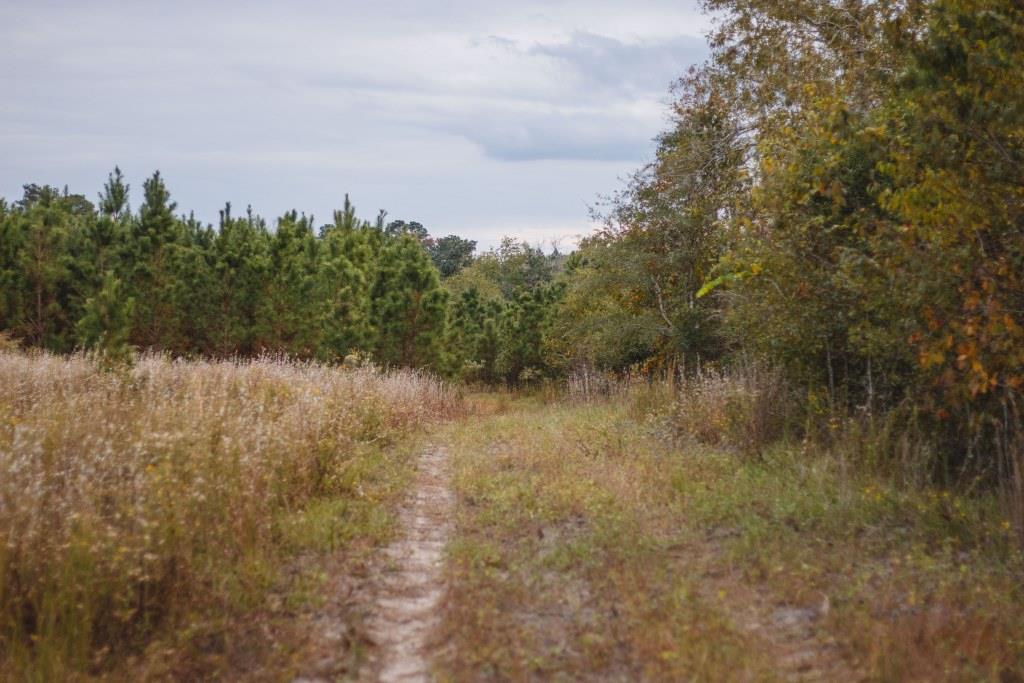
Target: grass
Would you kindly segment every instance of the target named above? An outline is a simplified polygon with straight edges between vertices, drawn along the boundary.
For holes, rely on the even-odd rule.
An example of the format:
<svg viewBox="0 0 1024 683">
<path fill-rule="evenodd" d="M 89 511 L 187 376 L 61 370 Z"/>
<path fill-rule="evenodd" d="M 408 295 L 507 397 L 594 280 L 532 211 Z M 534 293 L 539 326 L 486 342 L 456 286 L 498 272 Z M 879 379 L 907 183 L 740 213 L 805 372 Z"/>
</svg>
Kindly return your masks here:
<svg viewBox="0 0 1024 683">
<path fill-rule="evenodd" d="M 584 386 L 591 396 L 480 394 L 462 400 L 427 375 L 274 361 L 184 363 L 149 356 L 128 371 L 100 372 L 86 359 L 0 352 L 0 679 L 290 679 L 316 644 L 310 635 L 323 617 L 342 630 L 338 668 L 354 672 L 371 644 L 360 639 L 359 614 L 376 549 L 395 534 L 395 510 L 409 486 L 418 434 L 448 445 L 458 503 L 446 570 L 449 590 L 440 636 L 448 643 L 435 663 L 441 679 L 772 680 L 790 678 L 894 680 L 1024 680 L 1024 558 L 997 496 L 913 485 L 858 460 L 854 451 L 786 443 L 780 388 L 761 394 L 762 382 L 730 386 L 727 377 L 708 376 L 695 385 Z"/>
<path fill-rule="evenodd" d="M 504 412 L 449 428 L 458 498 L 456 535 L 450 547 L 451 597 L 444 628 L 453 643 L 437 666 L 443 678 L 540 679 L 771 680 L 796 676 L 880 680 L 1019 680 L 1024 674 L 1024 562 L 997 499 L 937 489 L 912 490 L 801 445 L 775 445 L 752 457 L 742 438 L 733 449 L 687 441 L 651 414 L 644 395 L 571 405 L 519 399 Z"/>
<path fill-rule="evenodd" d="M 245 362 L 173 362 L 157 357 L 143 358 L 132 370 L 100 372 L 86 358 L 0 353 L 0 677 L 57 680 L 124 669 L 159 645 L 167 658 L 186 661 L 208 655 L 205 670 L 193 660 L 188 670 L 171 670 L 169 675 L 212 675 L 220 665 L 229 623 L 264 607 L 269 596 L 300 589 L 309 576 L 284 576 L 290 557 L 377 544 L 391 533 L 390 508 L 408 476 L 408 457 L 390 446 L 451 413 L 456 402 L 448 390 L 430 377 L 412 372 L 385 373 L 369 368 L 346 370 L 268 359 Z"/>
</svg>

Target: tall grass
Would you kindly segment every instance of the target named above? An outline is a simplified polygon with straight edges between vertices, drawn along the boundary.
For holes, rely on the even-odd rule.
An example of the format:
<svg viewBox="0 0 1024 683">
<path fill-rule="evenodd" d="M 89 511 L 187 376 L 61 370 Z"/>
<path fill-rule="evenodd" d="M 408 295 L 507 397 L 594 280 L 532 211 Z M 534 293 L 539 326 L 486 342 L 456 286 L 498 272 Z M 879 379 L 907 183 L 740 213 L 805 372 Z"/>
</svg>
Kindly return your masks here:
<svg viewBox="0 0 1024 683">
<path fill-rule="evenodd" d="M 691 376 L 682 376 L 678 381 L 675 400 L 668 409 L 666 416 L 668 425 L 676 437 L 691 438 L 706 445 L 731 447 L 748 456 L 758 456 L 766 446 L 782 437 L 792 415 L 788 392 L 780 374 L 771 368 L 756 364 L 749 364 L 730 371 L 703 369 Z"/>
<path fill-rule="evenodd" d="M 949 450 L 935 424 L 907 401 L 878 412 L 815 407 L 812 400 L 802 400 L 776 369 L 762 363 L 749 362 L 724 370 L 706 366 L 693 373 L 671 372 L 659 378 L 604 373 L 584 368 L 567 379 L 566 392 L 571 400 L 588 401 L 625 397 L 630 403 L 632 416 L 652 420 L 659 431 L 674 441 L 728 448 L 747 457 L 758 457 L 773 443 L 800 438 L 803 452 L 813 451 L 834 458 L 843 470 L 881 477 L 905 489 L 921 489 L 936 485 L 968 491 L 991 484 L 998 489 L 1006 519 L 1024 548 L 1024 418 L 1015 403 L 1006 404 L 1002 420 L 983 426 L 973 448 L 983 456 L 972 458 L 983 464 L 972 469 L 963 466 L 951 474 L 943 465 L 943 449 Z"/>
<path fill-rule="evenodd" d="M 575 368 L 567 375 L 565 384 L 566 394 L 569 400 L 576 402 L 586 402 L 622 396 L 628 393 L 635 386 L 646 381 L 643 377 L 633 374 L 618 374 L 608 371 L 601 370 L 588 366 Z"/>
<path fill-rule="evenodd" d="M 158 357 L 143 357 L 130 371 L 101 372 L 86 358 L 0 352 L 0 674 L 28 668 L 45 678 L 62 677 L 70 670 L 99 669 L 120 653 L 141 646 L 159 625 L 194 610 L 213 609 L 257 596 L 279 541 L 281 517 L 320 496 L 359 496 L 357 479 L 351 472 L 354 454 L 366 444 L 394 439 L 452 412 L 454 401 L 449 391 L 432 377 L 412 371 L 384 372 L 371 368 L 341 369 L 269 358 L 245 362 L 174 362 Z"/>
</svg>

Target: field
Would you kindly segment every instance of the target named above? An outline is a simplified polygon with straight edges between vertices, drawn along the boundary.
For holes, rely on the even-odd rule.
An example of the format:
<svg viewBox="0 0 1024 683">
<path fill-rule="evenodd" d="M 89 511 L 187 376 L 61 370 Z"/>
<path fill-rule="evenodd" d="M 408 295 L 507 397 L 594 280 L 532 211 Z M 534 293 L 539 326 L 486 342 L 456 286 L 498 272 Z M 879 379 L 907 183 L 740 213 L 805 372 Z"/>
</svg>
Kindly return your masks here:
<svg viewBox="0 0 1024 683">
<path fill-rule="evenodd" d="M 196 680 L 391 679 L 403 671 L 449 680 L 1021 680 L 1024 674 L 1024 559 L 1002 503 L 993 493 L 910 485 L 843 450 L 780 438 L 753 449 L 772 426 L 757 416 L 757 401 L 715 403 L 714 395 L 739 396 L 747 389 L 722 376 L 698 385 L 637 384 L 587 397 L 572 387 L 531 394 L 457 392 L 424 374 L 302 364 L 270 358 L 245 362 L 177 362 L 147 356 L 130 369 L 100 370 L 88 358 L 4 353 L 0 362 L 0 673 L 8 679 Z"/>
<path fill-rule="evenodd" d="M 302 553 L 373 546 L 392 531 L 392 501 L 408 474 L 408 459 L 393 445 L 454 411 L 457 401 L 435 380 L 414 372 L 381 373 L 371 368 L 341 370 L 268 358 L 249 362 L 187 363 L 145 357 L 131 370 L 103 373 L 85 358 L 5 353 L 0 356 L 0 671 L 6 679 L 19 670 L 38 680 L 57 680 L 79 673 L 101 673 L 117 666 L 131 670 L 130 658 L 157 641 L 170 661 L 164 675 L 212 674 L 226 666 L 222 656 L 232 650 L 224 639 L 240 621 L 265 608 L 270 597 L 294 599 L 317 571 L 291 572 Z"/>
</svg>

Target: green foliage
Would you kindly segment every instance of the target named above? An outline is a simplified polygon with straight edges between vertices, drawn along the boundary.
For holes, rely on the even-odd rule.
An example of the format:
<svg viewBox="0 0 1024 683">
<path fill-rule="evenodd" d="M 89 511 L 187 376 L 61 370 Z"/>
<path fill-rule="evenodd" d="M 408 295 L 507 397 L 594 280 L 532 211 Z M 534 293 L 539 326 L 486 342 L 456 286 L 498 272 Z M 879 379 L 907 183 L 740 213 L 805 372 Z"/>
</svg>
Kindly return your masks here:
<svg viewBox="0 0 1024 683">
<path fill-rule="evenodd" d="M 586 240 L 568 262 L 564 297 L 557 306 L 550 343 L 552 362 L 562 369 L 583 366 L 591 366 L 620 370 L 645 361 L 654 356 L 659 345 L 671 333 L 656 306 L 650 306 L 655 297 L 645 298 L 644 294 L 653 294 L 653 281 L 645 275 L 643 268 L 644 255 L 630 239 L 600 236 Z"/>
<path fill-rule="evenodd" d="M 343 359 L 348 353 L 372 347 L 375 332 L 371 318 L 370 289 L 377 264 L 370 236 L 365 227 L 351 227 L 351 221 L 339 222 L 335 226 L 325 231 L 320 241 L 317 280 L 317 301 L 321 302 L 320 319 L 321 328 L 320 357 L 327 360 Z"/>
<path fill-rule="evenodd" d="M 76 333 L 82 346 L 95 352 L 102 365 L 109 367 L 123 365 L 131 361 L 132 350 L 128 342 L 129 338 L 134 299 L 125 296 L 122 282 L 109 270 L 105 275 L 101 289 L 93 296 L 87 299 L 85 303 L 83 316 L 76 325 Z"/>
<path fill-rule="evenodd" d="M 91 205 L 81 196 L 58 192 L 55 188 L 27 185 L 18 209 L 7 216 L 8 226 L 5 237 L 11 239 L 13 248 L 8 254 L 7 279 L 13 287 L 6 305 L 9 329 L 29 344 L 45 346 L 63 351 L 73 347 L 67 328 L 75 319 L 80 300 L 76 299 L 72 286 L 72 264 L 69 250 L 72 234 L 88 216 Z"/>
<path fill-rule="evenodd" d="M 271 277 L 272 265 L 270 254 L 271 238 L 264 221 L 248 212 L 245 218 L 233 218 L 229 203 L 220 214 L 220 225 L 212 246 L 212 268 L 215 284 L 210 293 L 210 304 L 206 325 L 210 352 L 222 357 L 237 354 L 248 355 L 256 352 L 256 322 L 268 279 Z"/>
<path fill-rule="evenodd" d="M 274 230 L 250 209 L 238 218 L 226 204 L 216 229 L 188 216 L 178 216 L 168 188 L 158 172 L 145 181 L 139 212 L 133 215 L 128 204 L 129 189 L 119 169 L 114 168 L 95 207 L 82 197 L 47 186 L 27 185 L 23 199 L 14 205 L 0 202 L 0 330 L 15 341 L 52 350 L 93 349 L 104 359 L 127 359 L 131 348 L 160 350 L 175 355 L 250 356 L 266 352 L 338 362 L 351 355 L 391 365 L 422 366 L 458 373 L 465 353 L 459 349 L 445 350 L 447 296 L 425 245 L 444 244 L 455 268 L 465 264 L 475 243 L 452 236 L 433 242 L 419 223 L 384 225 L 385 212 L 380 212 L 376 226 L 359 219 L 348 196 L 332 222 L 315 232 L 312 218 L 292 210 L 277 220 Z"/>
<path fill-rule="evenodd" d="M 463 268 L 471 264 L 473 260 L 473 253 L 476 247 L 476 241 L 462 238 L 455 235 L 450 235 L 434 240 L 430 240 L 426 247 L 442 278 L 448 278 L 457 273 Z"/>
<path fill-rule="evenodd" d="M 429 238 L 429 234 L 425 227 L 420 223 L 416 221 L 411 221 L 397 220 L 388 223 L 384 230 L 385 234 L 391 237 L 397 237 L 403 235 L 409 235 L 421 242 L 425 241 Z"/>
<path fill-rule="evenodd" d="M 130 212 L 130 207 L 128 202 L 130 187 L 124 180 L 121 170 L 116 165 L 114 171 L 110 174 L 102 192 L 99 197 L 100 201 L 98 207 L 101 215 L 117 220 Z"/>
<path fill-rule="evenodd" d="M 1024 9 L 1009 0 L 957 0 L 835 3 L 824 0 L 707 0 L 704 7 L 717 15 L 709 62 L 688 72 L 676 85 L 672 128 L 660 137 L 657 156 L 612 203 L 602 231 L 584 241 L 565 269 L 565 292 L 547 340 L 548 362 L 562 369 L 587 365 L 616 370 L 691 360 L 766 357 L 783 370 L 787 382 L 805 392 L 808 424 L 855 410 L 868 417 L 893 409 L 915 417 L 915 435 L 931 433 L 940 471 L 1013 472 L 1022 468 L 1018 425 L 1024 374 L 1024 213 L 1020 190 L 1024 183 Z M 472 268 L 495 268 L 481 259 Z"/>
<path fill-rule="evenodd" d="M 450 371 L 468 380 L 493 383 L 499 380 L 497 365 L 500 348 L 499 326 L 506 305 L 500 299 L 483 297 L 475 287 L 461 293 L 455 300 L 450 308 L 450 318 L 448 328 L 447 346 L 450 351 L 449 363 Z"/>
<path fill-rule="evenodd" d="M 545 347 L 555 304 L 561 294 L 561 287 L 557 285 L 534 287 L 528 290 L 520 290 L 508 304 L 501 319 L 500 332 L 501 347 L 496 362 L 496 371 L 509 383 L 514 385 L 529 384 L 549 374 L 547 355 Z"/>
<path fill-rule="evenodd" d="M 181 298 L 190 284 L 180 280 L 179 267 L 186 248 L 183 225 L 174 216 L 176 204 L 170 201 L 170 194 L 158 171 L 143 183 L 144 197 L 137 220 L 133 221 L 130 242 L 131 249 L 129 279 L 132 291 L 139 294 L 134 312 L 132 342 L 140 348 L 161 348 L 179 353 L 185 350 L 186 340 L 181 336 L 185 314 Z"/>
<path fill-rule="evenodd" d="M 604 220 L 605 228 L 582 244 L 568 283 L 569 291 L 560 316 L 562 360 L 569 365 L 596 365 L 620 370 L 636 363 L 663 365 L 682 359 L 711 359 L 720 356 L 724 347 L 718 331 L 715 302 L 696 296 L 726 244 L 719 228 L 719 216 L 728 215 L 747 182 L 738 126 L 704 73 L 694 72 L 679 85 L 680 98 L 674 109 L 674 128 L 660 137 L 656 161 L 638 172 L 624 193 L 615 198 Z"/>
<path fill-rule="evenodd" d="M 316 264 L 317 250 L 311 219 L 292 210 L 280 219 L 269 243 L 270 277 L 265 284 L 264 295 L 256 312 L 255 345 L 259 349 L 296 357 L 308 358 L 314 355 L 318 345 L 317 331 L 315 323 L 318 317 L 317 304 L 314 293 L 317 282 Z"/>
<path fill-rule="evenodd" d="M 371 295 L 372 320 L 377 331 L 375 358 L 388 365 L 438 367 L 441 363 L 442 343 L 446 314 L 447 293 L 441 286 L 437 271 L 419 241 L 411 234 L 402 234 L 386 243 L 380 253 L 377 277 Z"/>
</svg>

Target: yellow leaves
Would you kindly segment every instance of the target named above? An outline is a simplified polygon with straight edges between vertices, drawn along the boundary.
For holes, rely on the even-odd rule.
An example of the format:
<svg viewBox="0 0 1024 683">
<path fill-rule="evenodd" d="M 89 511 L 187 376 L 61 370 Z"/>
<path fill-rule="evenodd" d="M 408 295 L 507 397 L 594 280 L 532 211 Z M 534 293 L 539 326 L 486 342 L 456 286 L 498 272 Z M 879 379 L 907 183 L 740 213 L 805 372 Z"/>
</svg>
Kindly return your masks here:
<svg viewBox="0 0 1024 683">
<path fill-rule="evenodd" d="M 926 369 L 935 366 L 944 364 L 946 359 L 946 354 L 940 350 L 936 350 L 934 351 L 921 351 L 919 354 L 919 362 L 922 367 Z"/>
<path fill-rule="evenodd" d="M 862 129 L 861 132 L 865 137 L 873 138 L 877 140 L 883 140 L 887 135 L 887 130 L 882 126 L 869 126 Z"/>
</svg>

